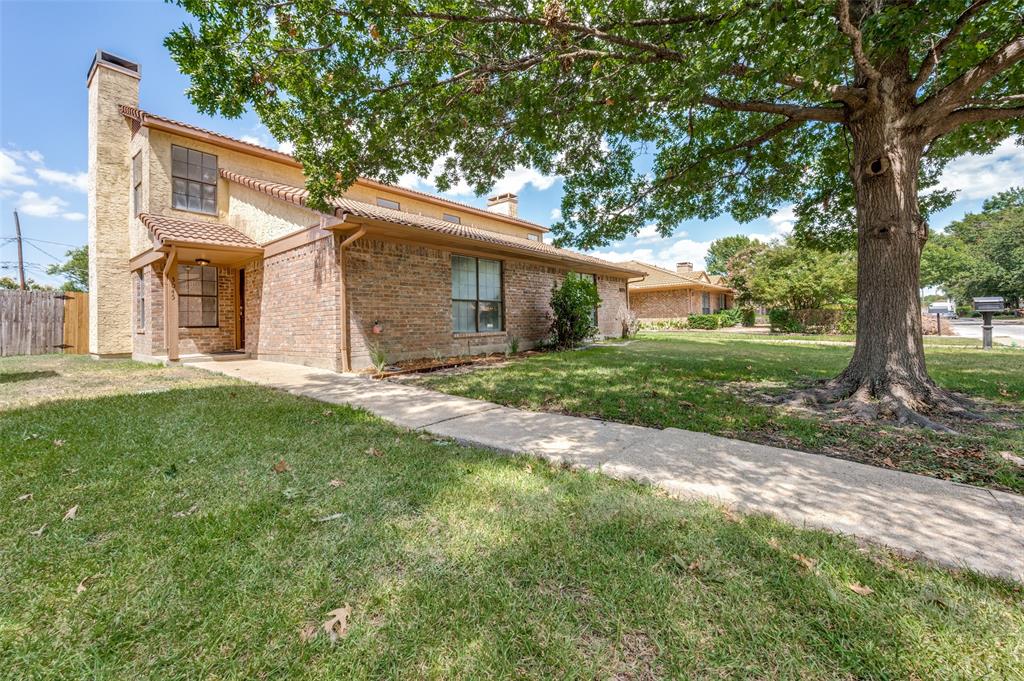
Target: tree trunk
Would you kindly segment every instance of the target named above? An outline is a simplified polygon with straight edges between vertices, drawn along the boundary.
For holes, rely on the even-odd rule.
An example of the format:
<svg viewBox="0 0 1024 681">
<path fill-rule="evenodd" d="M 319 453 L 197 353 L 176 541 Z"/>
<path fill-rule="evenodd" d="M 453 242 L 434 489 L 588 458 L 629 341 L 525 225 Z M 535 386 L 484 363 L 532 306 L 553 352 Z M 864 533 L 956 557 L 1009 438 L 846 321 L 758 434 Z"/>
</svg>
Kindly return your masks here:
<svg viewBox="0 0 1024 681">
<path fill-rule="evenodd" d="M 854 354 L 847 368 L 825 388 L 813 390 L 802 396 L 818 401 L 838 402 L 863 418 L 883 417 L 945 431 L 952 431 L 924 415 L 939 414 L 974 417 L 965 400 L 937 387 L 927 374 L 923 345 L 919 282 L 920 258 L 929 231 L 919 211 L 917 184 L 924 144 L 913 134 L 900 130 L 895 123 L 900 117 L 893 99 L 849 126 L 853 141 L 852 178 L 855 192 L 858 239 L 857 339 Z"/>
</svg>

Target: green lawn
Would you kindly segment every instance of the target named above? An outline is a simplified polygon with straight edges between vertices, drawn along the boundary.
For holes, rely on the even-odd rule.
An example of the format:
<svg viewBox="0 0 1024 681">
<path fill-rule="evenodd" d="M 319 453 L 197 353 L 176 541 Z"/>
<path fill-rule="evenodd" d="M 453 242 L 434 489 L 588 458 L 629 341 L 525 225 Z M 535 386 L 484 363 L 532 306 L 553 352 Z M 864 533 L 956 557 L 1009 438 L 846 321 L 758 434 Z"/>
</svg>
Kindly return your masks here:
<svg viewBox="0 0 1024 681">
<path fill-rule="evenodd" d="M 895 427 L 891 424 L 841 422 L 829 414 L 787 411 L 769 404 L 770 397 L 839 373 L 849 361 L 852 346 L 789 342 L 782 339 L 695 332 L 645 334 L 631 344 L 531 356 L 499 368 L 444 375 L 426 375 L 420 382 L 434 389 L 528 409 L 577 414 L 647 426 L 683 428 L 835 456 L 982 486 L 1024 493 L 1024 469 L 1003 458 L 1002 451 L 1024 457 L 1024 350 L 1007 348 L 986 351 L 942 341 L 926 345 L 928 368 L 938 384 L 984 399 L 998 425 L 957 424 L 961 434 L 955 436 Z"/>
<path fill-rule="evenodd" d="M 125 362 L 97 364 L 78 358 L 0 359 L 0 677 L 15 679 L 337 678 L 342 679 L 620 678 L 1018 678 L 1024 653 L 1024 599 L 1019 585 L 929 567 L 828 533 L 798 530 L 763 517 L 737 516 L 709 504 L 676 502 L 647 487 L 550 467 L 534 459 L 505 457 L 394 428 L 367 414 L 184 369 L 156 369 Z M 333 644 L 325 634 L 304 642 L 299 631 L 347 604 L 351 609 L 347 632 Z M 875 593 L 860 596 L 850 585 L 866 585 Z"/>
</svg>

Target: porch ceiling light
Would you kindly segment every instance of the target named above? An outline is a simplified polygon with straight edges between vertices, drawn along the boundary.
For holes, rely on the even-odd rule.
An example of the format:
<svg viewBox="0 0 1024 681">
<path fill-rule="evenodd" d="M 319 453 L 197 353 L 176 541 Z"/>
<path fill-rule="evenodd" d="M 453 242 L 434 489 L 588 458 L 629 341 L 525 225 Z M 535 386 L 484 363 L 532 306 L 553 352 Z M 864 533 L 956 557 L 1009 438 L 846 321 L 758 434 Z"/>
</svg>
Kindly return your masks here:
<svg viewBox="0 0 1024 681">
<path fill-rule="evenodd" d="M 210 264 L 210 260 L 205 258 L 196 258 L 195 263 L 200 266 L 206 266 Z"/>
</svg>

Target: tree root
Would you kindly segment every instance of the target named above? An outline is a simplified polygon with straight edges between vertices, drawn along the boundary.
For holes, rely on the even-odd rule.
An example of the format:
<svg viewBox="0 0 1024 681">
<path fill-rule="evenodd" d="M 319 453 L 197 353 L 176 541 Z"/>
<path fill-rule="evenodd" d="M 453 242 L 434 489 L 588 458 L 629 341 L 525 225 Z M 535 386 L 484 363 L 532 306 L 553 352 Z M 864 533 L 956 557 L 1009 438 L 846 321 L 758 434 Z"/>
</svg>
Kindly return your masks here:
<svg viewBox="0 0 1024 681">
<path fill-rule="evenodd" d="M 791 408 L 804 408 L 808 405 L 822 409 L 840 411 L 859 421 L 890 420 L 904 426 L 912 426 L 947 434 L 957 434 L 956 430 L 936 419 L 953 419 L 976 422 L 988 419 L 976 411 L 976 406 L 970 399 L 943 389 L 928 381 L 913 385 L 909 383 L 860 381 L 846 376 L 840 376 L 821 385 L 811 387 L 783 396 L 778 403 Z"/>
</svg>

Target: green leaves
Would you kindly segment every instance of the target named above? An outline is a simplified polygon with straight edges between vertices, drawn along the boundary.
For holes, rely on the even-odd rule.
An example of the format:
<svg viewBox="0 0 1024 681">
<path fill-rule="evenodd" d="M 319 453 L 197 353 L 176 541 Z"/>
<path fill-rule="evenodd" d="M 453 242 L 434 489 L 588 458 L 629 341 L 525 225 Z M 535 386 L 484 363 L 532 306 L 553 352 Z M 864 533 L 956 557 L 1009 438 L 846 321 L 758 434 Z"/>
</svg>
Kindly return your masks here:
<svg viewBox="0 0 1024 681">
<path fill-rule="evenodd" d="M 836 28 L 836 0 L 780 1 L 758 8 L 732 0 L 598 3 L 591 0 L 511 1 L 496 7 L 467 0 L 302 0 L 270 4 L 257 0 L 180 0 L 196 20 L 169 35 L 165 45 L 192 82 L 189 95 L 203 112 L 234 116 L 251 107 L 277 138 L 291 140 L 306 168 L 314 204 L 344 190 L 359 174 L 394 183 L 402 173 L 428 174 L 435 159 L 447 158 L 440 189 L 465 179 L 478 194 L 489 191 L 495 180 L 519 164 L 564 177 L 563 219 L 552 230 L 558 242 L 583 248 L 606 244 L 653 222 L 670 227 L 688 218 L 709 218 L 726 212 L 742 222 L 765 215 L 782 203 L 796 202 L 801 236 L 837 249 L 851 246 L 853 192 L 849 177 L 851 141 L 840 120 L 864 95 L 846 37 Z M 868 3 L 857 17 L 869 60 L 902 60 L 908 83 L 964 10 L 963 0 L 935 0 L 926 4 Z M 1020 32 L 1020 16 L 1013 0 L 994 0 L 968 21 L 913 97 L 923 102 Z M 951 133 L 928 148 L 934 166 L 921 177 L 926 187 L 946 158 L 989 150 L 1007 135 L 1022 133 L 1021 121 L 984 121 Z M 973 94 L 988 98 L 1021 92 L 1024 74 L 1019 64 L 1000 73 Z M 934 193 L 923 207 L 934 210 L 950 197 Z"/>
</svg>

